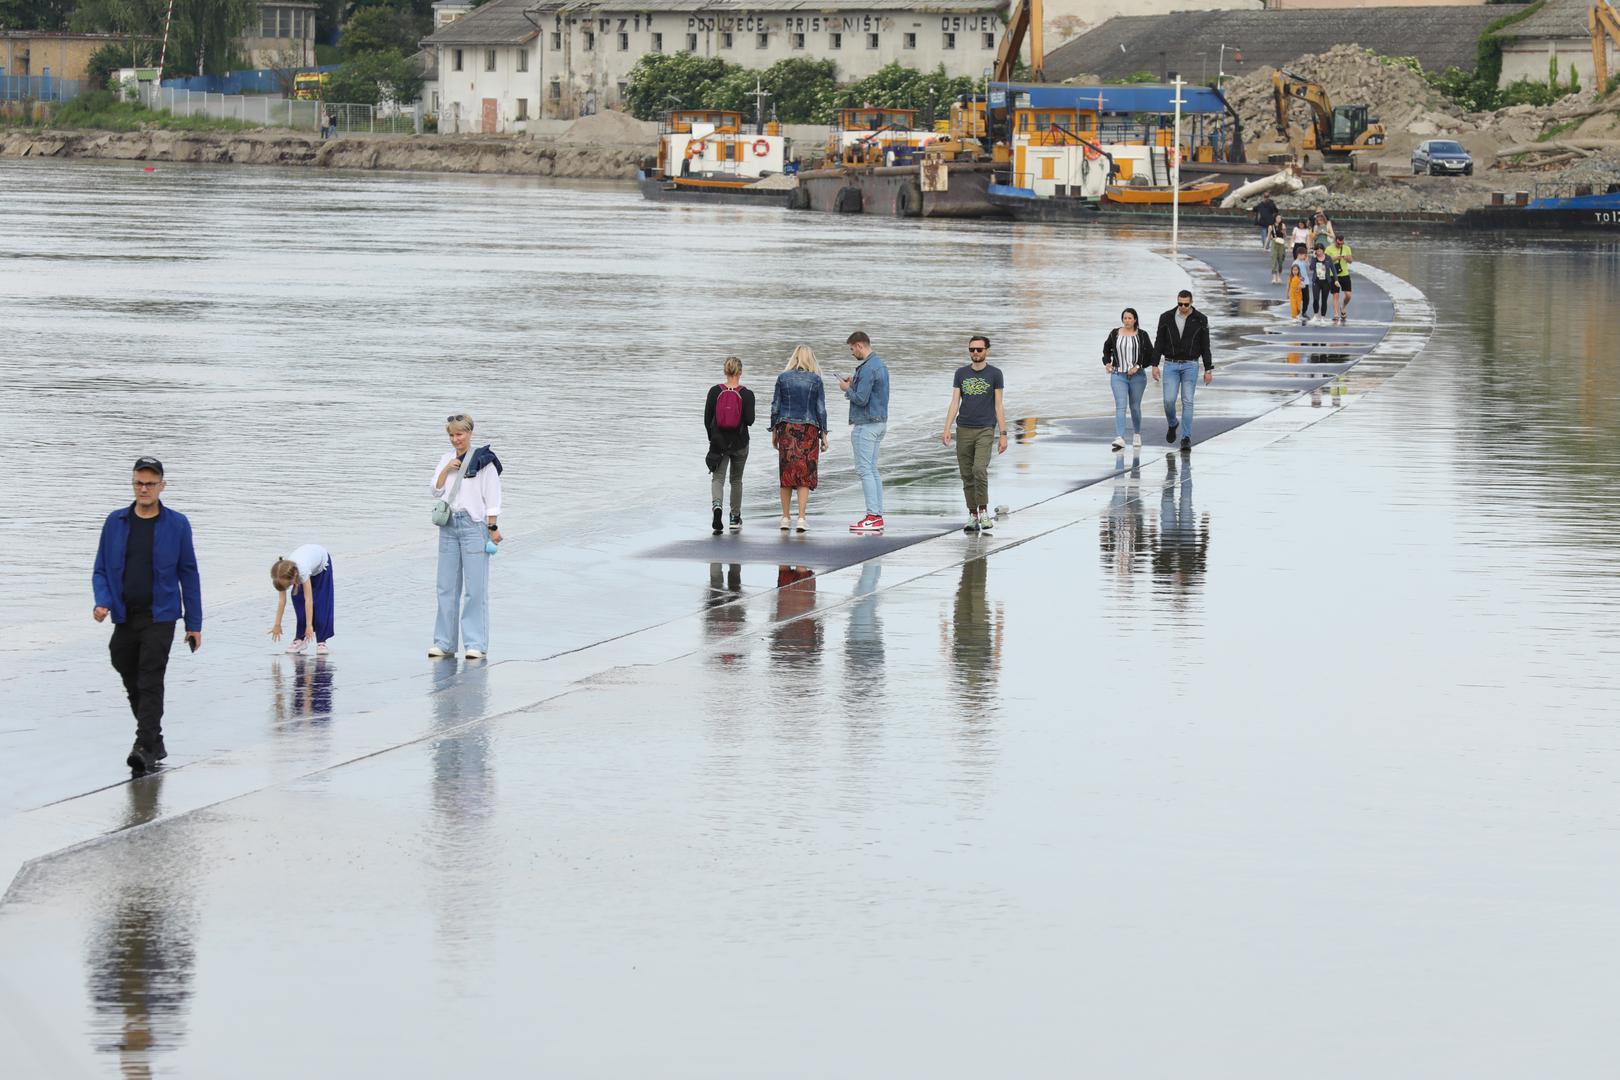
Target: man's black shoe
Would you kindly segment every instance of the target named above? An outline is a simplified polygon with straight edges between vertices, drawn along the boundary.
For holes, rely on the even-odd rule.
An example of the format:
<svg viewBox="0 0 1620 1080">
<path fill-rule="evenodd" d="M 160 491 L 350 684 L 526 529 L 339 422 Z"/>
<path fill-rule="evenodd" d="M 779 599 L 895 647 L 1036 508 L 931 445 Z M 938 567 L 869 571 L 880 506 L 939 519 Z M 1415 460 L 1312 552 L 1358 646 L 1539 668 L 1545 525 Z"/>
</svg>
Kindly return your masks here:
<svg viewBox="0 0 1620 1080">
<path fill-rule="evenodd" d="M 1180 449 L 1185 452 L 1190 452 L 1192 445 L 1189 437 L 1185 437 L 1181 439 L 1180 445 Z"/>
<path fill-rule="evenodd" d="M 740 513 L 734 512 L 730 514 L 729 521 L 730 528 L 734 530 L 740 529 L 742 525 L 742 519 Z"/>
<path fill-rule="evenodd" d="M 138 741 L 133 744 L 125 762 L 131 770 L 138 773 L 149 771 L 156 766 L 156 761 L 146 749 Z"/>
<path fill-rule="evenodd" d="M 1175 423 L 1171 423 L 1168 428 L 1165 441 L 1169 444 L 1174 444 L 1176 441 L 1176 435 L 1179 425 Z"/>
<path fill-rule="evenodd" d="M 159 735 L 150 750 L 150 755 L 153 761 L 162 761 L 167 758 L 167 753 L 163 738 Z"/>
<path fill-rule="evenodd" d="M 712 513 L 712 530 L 714 534 L 719 535 L 724 531 L 724 527 L 722 519 L 722 511 L 720 507 L 714 507 Z"/>
</svg>

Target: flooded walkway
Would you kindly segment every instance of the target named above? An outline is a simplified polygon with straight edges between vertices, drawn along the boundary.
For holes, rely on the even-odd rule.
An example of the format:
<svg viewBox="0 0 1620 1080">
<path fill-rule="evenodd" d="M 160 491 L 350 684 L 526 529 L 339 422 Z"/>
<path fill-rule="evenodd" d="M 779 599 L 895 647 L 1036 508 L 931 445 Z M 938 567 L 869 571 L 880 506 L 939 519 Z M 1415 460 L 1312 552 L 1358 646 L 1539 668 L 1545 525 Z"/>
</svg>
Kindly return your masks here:
<svg viewBox="0 0 1620 1080">
<path fill-rule="evenodd" d="M 118 834 L 31 865 L 0 906 L 0 1039 L 24 1075 L 518 1074 L 573 1076 L 1070 1075 L 1075 1058 L 1102 1076 L 1605 1075 L 1618 809 L 1607 777 L 1620 640 L 1613 451 L 1601 425 L 1616 396 L 1588 366 L 1541 393 L 1522 337 L 1480 329 L 1481 279 L 1468 296 L 1418 252 L 1374 260 L 1388 315 L 1340 334 L 1299 334 L 1250 275 L 1260 253 L 1199 248 L 1184 272 L 1221 315 L 1217 378 L 1197 403 L 1223 429 L 1188 455 L 1106 453 L 1112 422 L 1094 408 L 1037 415 L 992 476 L 992 498 L 1015 508 L 991 538 L 945 533 L 952 477 L 919 475 L 898 535 L 876 550 L 845 534 L 692 541 L 686 528 L 644 529 L 501 568 L 569 618 L 511 627 L 497 664 L 417 666 L 409 627 L 329 663 L 257 656 L 254 682 L 220 690 L 219 743 L 150 778 L 85 795 L 72 766 L 54 773 L 67 802 L 22 802 L 6 824 L 14 858 Z M 1582 332 L 1555 278 L 1490 294 L 1516 328 L 1541 304 Z M 1523 435 L 1528 453 L 1481 445 L 1478 419 Z M 255 1053 L 267 1024 L 298 1037 Z"/>
</svg>

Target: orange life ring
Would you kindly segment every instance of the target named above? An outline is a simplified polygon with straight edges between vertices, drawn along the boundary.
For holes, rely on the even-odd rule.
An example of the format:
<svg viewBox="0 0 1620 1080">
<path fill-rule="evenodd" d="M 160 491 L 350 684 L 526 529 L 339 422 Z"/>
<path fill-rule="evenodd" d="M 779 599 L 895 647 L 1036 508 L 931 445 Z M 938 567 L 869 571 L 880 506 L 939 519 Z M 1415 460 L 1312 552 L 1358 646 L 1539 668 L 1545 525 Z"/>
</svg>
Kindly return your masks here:
<svg viewBox="0 0 1620 1080">
<path fill-rule="evenodd" d="M 1084 158 L 1094 161 L 1101 157 L 1101 152 L 1099 148 L 1089 143 L 1084 143 L 1083 147 Z"/>
<path fill-rule="evenodd" d="M 766 157 L 770 151 L 770 146 L 766 139 L 761 138 L 756 140 L 752 146 L 754 154 L 758 157 Z"/>
</svg>

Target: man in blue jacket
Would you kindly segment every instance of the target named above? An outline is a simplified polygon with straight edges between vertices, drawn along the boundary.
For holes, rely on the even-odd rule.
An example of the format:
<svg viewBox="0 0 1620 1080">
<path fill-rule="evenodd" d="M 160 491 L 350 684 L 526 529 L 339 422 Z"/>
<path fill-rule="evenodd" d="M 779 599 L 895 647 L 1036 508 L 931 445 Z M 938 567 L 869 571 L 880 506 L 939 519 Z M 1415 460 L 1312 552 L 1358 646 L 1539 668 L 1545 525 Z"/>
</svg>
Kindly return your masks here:
<svg viewBox="0 0 1620 1080">
<path fill-rule="evenodd" d="M 880 533 L 884 530 L 882 482 L 877 463 L 880 444 L 885 434 L 889 397 L 889 372 L 881 358 L 872 349 L 870 339 L 865 332 L 857 330 L 845 340 L 858 364 L 853 374 L 838 381 L 849 403 L 849 419 L 855 467 L 862 484 L 866 516 L 849 527 L 853 533 Z"/>
<path fill-rule="evenodd" d="M 164 706 L 164 681 L 177 619 L 184 617 L 186 639 L 193 653 L 200 645 L 202 614 L 199 576 L 190 523 L 184 515 L 162 505 L 161 495 L 166 485 L 163 463 L 150 456 L 137 459 L 133 471 L 134 503 L 111 513 L 104 522 L 93 572 L 94 618 L 99 623 L 111 616 L 115 626 L 109 645 L 111 662 L 123 680 L 137 724 L 135 742 L 125 761 L 136 772 L 148 771 L 166 756 L 161 726 Z"/>
</svg>

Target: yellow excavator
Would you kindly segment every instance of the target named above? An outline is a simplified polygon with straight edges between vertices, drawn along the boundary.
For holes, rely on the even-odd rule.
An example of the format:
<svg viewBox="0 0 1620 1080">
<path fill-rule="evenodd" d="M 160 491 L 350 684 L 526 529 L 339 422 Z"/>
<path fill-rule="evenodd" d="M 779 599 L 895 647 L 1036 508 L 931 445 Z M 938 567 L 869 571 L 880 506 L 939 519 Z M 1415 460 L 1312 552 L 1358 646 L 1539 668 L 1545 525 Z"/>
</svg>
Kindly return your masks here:
<svg viewBox="0 0 1620 1080">
<path fill-rule="evenodd" d="M 932 160 L 993 160 L 1003 164 L 1010 160 L 1010 132 L 994 133 L 998 118 L 1004 125 L 1011 110 L 1004 106 L 992 114 L 982 96 L 975 95 L 953 103 L 946 134 L 927 148 L 926 157 Z M 1043 0 L 1015 0 L 989 77 L 992 83 L 1007 83 L 1011 78 L 1026 38 L 1030 44 L 1029 82 L 1044 82 L 1044 23 Z"/>
<path fill-rule="evenodd" d="M 1386 134 L 1384 126 L 1369 117 L 1368 105 L 1350 105 L 1334 107 L 1321 83 L 1282 68 L 1272 74 L 1277 139 L 1303 161 L 1312 151 L 1328 162 L 1348 162 L 1352 152 L 1383 146 Z M 1310 110 L 1311 122 L 1305 129 L 1302 138 L 1296 137 L 1289 115 L 1291 106 L 1295 101 L 1305 103 Z"/>
<path fill-rule="evenodd" d="M 1620 48 L 1620 13 L 1606 0 L 1595 0 L 1589 12 L 1589 21 L 1596 90 L 1601 94 L 1607 86 L 1609 77 L 1607 46 L 1608 40 L 1613 40 L 1617 48 Z"/>
</svg>

